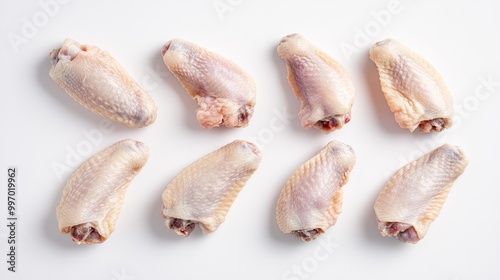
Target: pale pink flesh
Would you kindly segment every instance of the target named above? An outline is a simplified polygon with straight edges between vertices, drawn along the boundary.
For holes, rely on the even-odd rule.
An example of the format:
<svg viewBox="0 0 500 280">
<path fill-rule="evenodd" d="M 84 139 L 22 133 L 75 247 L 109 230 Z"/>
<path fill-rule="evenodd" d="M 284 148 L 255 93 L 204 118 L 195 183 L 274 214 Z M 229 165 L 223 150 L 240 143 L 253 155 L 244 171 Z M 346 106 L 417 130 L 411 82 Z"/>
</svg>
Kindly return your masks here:
<svg viewBox="0 0 500 280">
<path fill-rule="evenodd" d="M 454 181 L 465 171 L 468 161 L 461 147 L 444 144 L 416 160 L 405 165 L 392 176 L 377 197 L 374 207 L 377 218 L 380 233 L 384 236 L 392 236 L 403 242 L 416 243 L 426 235 L 430 225 L 439 214 L 443 206 Z"/>
<path fill-rule="evenodd" d="M 347 183 L 349 174 L 354 166 L 355 162 L 355 155 L 353 150 L 349 145 L 336 141 L 331 141 L 317 154 L 299 167 L 290 177 L 281 191 L 277 202 L 276 211 L 276 218 L 278 226 L 283 233 L 290 233 L 300 238 L 306 242 L 311 241 L 336 223 L 342 207 L 343 186 Z"/>
<path fill-rule="evenodd" d="M 413 226 L 403 223 L 393 222 L 395 223 L 386 223 L 381 227 L 381 231 L 384 236 L 389 236 L 394 237 L 400 241 L 402 242 L 411 243 L 417 243 L 420 239 Z"/>
<path fill-rule="evenodd" d="M 176 218 L 166 217 L 165 224 L 168 229 L 171 229 L 175 231 L 178 235 L 185 236 L 185 237 L 189 236 L 194 229 L 197 222 L 186 220 Z"/>
<path fill-rule="evenodd" d="M 370 58 L 376 65 L 379 72 L 381 87 L 390 109 L 394 114 L 395 119 L 401 128 L 407 129 L 412 132 L 418 127 L 421 132 L 441 131 L 452 126 L 453 114 L 453 102 L 451 94 L 443 79 L 436 69 L 422 57 L 415 52 L 394 39 L 386 39 L 373 45 L 370 51 Z"/>
<path fill-rule="evenodd" d="M 68 180 L 64 188 L 61 199 L 56 210 L 56 215 L 60 232 L 70 234 L 75 242 L 79 244 L 94 244 L 104 242 L 115 229 L 115 224 L 120 213 L 126 191 L 129 184 L 134 177 L 139 172 L 146 162 L 149 156 L 148 148 L 144 143 L 130 139 L 125 139 L 112 145 L 88 159 L 76 170 Z"/>
<path fill-rule="evenodd" d="M 349 122 L 351 118 L 351 110 L 354 100 L 354 87 L 352 79 L 343 66 L 328 55 L 314 46 L 302 36 L 298 34 L 291 34 L 281 39 L 277 49 L 279 56 L 286 62 L 288 73 L 288 80 L 291 87 L 296 96 L 301 102 L 299 117 L 304 128 L 314 127 L 326 133 L 330 133 L 343 127 L 343 125 Z"/>
<path fill-rule="evenodd" d="M 253 114 L 256 98 L 256 89 L 253 78 L 235 63 L 221 56 L 190 42 L 179 39 L 173 39 L 164 45 L 161 52 L 165 64 L 190 95 L 194 99 L 199 103 L 196 112 L 196 116 L 201 126 L 205 128 L 212 128 L 222 125 L 228 127 L 243 127 L 247 126 Z"/>
<path fill-rule="evenodd" d="M 61 48 L 53 50 L 50 54 L 50 59 L 52 66 L 49 72 L 50 77 L 72 98 L 86 108 L 99 115 L 135 128 L 148 126 L 156 120 L 157 108 L 153 100 L 149 95 L 124 69 L 109 53 L 91 45 L 82 45 L 72 39 L 65 39 Z"/>
<path fill-rule="evenodd" d="M 226 214 L 240 191 L 260 164 L 262 154 L 256 145 L 250 142 L 240 140 L 236 140 L 204 156 L 183 169 L 168 185 L 162 194 L 163 207 L 162 212 L 166 227 L 173 230 L 179 235 L 188 236 L 194 229 L 197 223 L 204 233 L 214 232 L 224 221 Z"/>
<path fill-rule="evenodd" d="M 69 232 L 73 240 L 74 241 L 78 244 L 96 244 L 104 242 L 107 239 L 101 235 L 92 223 L 85 223 L 83 224 L 77 225 L 70 228 Z"/>
</svg>

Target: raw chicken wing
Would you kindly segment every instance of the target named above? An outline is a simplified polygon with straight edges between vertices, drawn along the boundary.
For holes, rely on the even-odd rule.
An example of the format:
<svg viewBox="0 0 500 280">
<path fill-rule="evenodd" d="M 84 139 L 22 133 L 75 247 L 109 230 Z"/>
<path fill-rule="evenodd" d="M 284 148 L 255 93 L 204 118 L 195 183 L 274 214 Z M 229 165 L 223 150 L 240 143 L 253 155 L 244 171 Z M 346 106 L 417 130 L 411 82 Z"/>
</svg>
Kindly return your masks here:
<svg viewBox="0 0 500 280">
<path fill-rule="evenodd" d="M 393 112 L 397 123 L 403 128 L 412 132 L 418 127 L 421 132 L 441 131 L 452 126 L 453 112 L 453 104 L 452 97 L 443 79 L 434 67 L 419 55 L 406 47 L 399 42 L 393 39 L 387 39 L 375 44 L 370 51 L 370 57 L 377 66 L 379 73 L 381 87 L 391 111 Z"/>
<path fill-rule="evenodd" d="M 93 156 L 82 164 L 69 179 L 63 191 L 62 197 L 56 211 L 59 228 L 62 233 L 69 233 L 74 241 L 78 244 L 92 244 L 105 242 L 115 228 L 115 224 L 121 209 L 126 190 L 130 182 L 139 172 L 145 164 L 149 155 L 147 146 L 143 142 L 128 139 L 118 142 Z"/>
<path fill-rule="evenodd" d="M 146 91 L 135 82 L 109 53 L 91 45 L 82 45 L 72 39 L 65 39 L 61 48 L 53 50 L 50 54 L 52 66 L 49 72 L 50 77 L 76 101 L 88 109 L 102 116 L 135 128 L 148 126 L 155 121 L 157 114 L 157 107 Z"/>
<path fill-rule="evenodd" d="M 299 237 L 304 241 L 311 241 L 336 223 L 338 215 L 341 213 L 343 192 L 342 187 L 347 183 L 349 174 L 353 168 L 356 161 L 354 151 L 349 145 L 336 141 L 331 141 L 316 155 L 297 169 L 288 180 L 281 192 L 277 202 L 276 213 L 277 224 L 283 233 L 291 233 Z"/>
<path fill-rule="evenodd" d="M 166 188 L 162 195 L 163 205 L 162 215 L 166 220 L 166 227 L 173 230 L 179 235 L 187 236 L 195 229 L 195 224 L 199 224 L 204 234 L 215 231 L 224 220 L 228 211 L 238 194 L 252 174 L 256 171 L 262 156 L 260 151 L 255 144 L 246 141 L 236 140 L 201 158 L 182 170 Z"/>
<path fill-rule="evenodd" d="M 288 81 L 294 93 L 301 102 L 301 106 L 299 116 L 303 128 L 315 127 L 325 133 L 329 133 L 343 127 L 343 125 L 349 122 L 351 118 L 351 109 L 354 101 L 355 89 L 352 79 L 343 66 L 332 58 L 327 54 L 317 48 L 302 36 L 298 34 L 292 34 L 285 37 L 281 40 L 277 49 L 279 56 L 286 62 L 288 73 Z"/>
<path fill-rule="evenodd" d="M 168 68 L 175 76 L 192 98 L 197 100 L 198 104 L 196 115 L 201 126 L 205 128 L 211 128 L 223 125 L 227 127 L 246 127 L 252 116 L 256 100 L 256 89 L 254 81 L 243 69 L 233 62 L 221 56 L 190 42 L 179 39 L 173 39 L 165 44 L 161 52 L 164 62 Z"/>
<path fill-rule="evenodd" d="M 431 223 L 435 220 L 441 210 L 454 182 L 464 171 L 469 163 L 461 147 L 445 144 L 403 167 L 392 177 L 379 194 L 374 206 L 378 222 L 378 228 L 383 236 L 392 236 L 403 242 L 417 243 L 425 236 Z"/>
</svg>

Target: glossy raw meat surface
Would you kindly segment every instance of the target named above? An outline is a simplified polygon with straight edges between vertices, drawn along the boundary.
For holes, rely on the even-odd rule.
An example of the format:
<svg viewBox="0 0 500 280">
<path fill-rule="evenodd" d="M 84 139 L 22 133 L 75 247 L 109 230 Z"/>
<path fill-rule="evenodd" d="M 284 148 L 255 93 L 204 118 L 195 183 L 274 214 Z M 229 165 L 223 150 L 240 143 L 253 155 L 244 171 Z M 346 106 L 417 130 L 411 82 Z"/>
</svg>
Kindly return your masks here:
<svg viewBox="0 0 500 280">
<path fill-rule="evenodd" d="M 302 36 L 298 34 L 292 34 L 285 37 L 281 40 L 277 49 L 279 55 L 285 62 L 287 66 L 289 83 L 294 93 L 301 102 L 301 106 L 299 116 L 301 123 L 304 128 L 316 127 L 325 133 L 329 133 L 343 127 L 343 125 L 349 122 L 351 118 L 351 110 L 354 100 L 354 85 L 352 79 L 343 66 L 324 52 L 320 50 Z"/>
<path fill-rule="evenodd" d="M 59 228 L 62 233 L 69 233 L 75 242 L 79 244 L 92 244 L 104 242 L 115 229 L 115 224 L 121 209 L 126 190 L 130 182 L 139 172 L 145 164 L 149 156 L 148 148 L 143 142 L 127 139 L 119 142 L 96 154 L 82 164 L 69 179 L 63 191 L 62 197 L 56 211 Z"/>
<path fill-rule="evenodd" d="M 182 170 L 166 188 L 162 195 L 163 205 L 162 213 L 166 221 L 166 227 L 173 230 L 180 235 L 187 236 L 195 229 L 195 224 L 199 224 L 204 233 L 214 232 L 224 221 L 226 214 L 240 191 L 258 167 L 261 160 L 262 154 L 255 144 L 246 141 L 236 140 L 201 158 Z"/>
<path fill-rule="evenodd" d="M 347 183 L 349 174 L 354 166 L 356 159 L 353 149 L 349 145 L 336 141 L 331 141 L 316 155 L 298 168 L 287 181 L 278 198 L 276 210 L 276 217 L 279 228 L 285 233 L 292 233 L 306 241 L 312 240 L 335 224 L 338 216 L 341 212 L 342 204 L 343 185 Z"/>
<path fill-rule="evenodd" d="M 381 87 L 389 106 L 401 128 L 407 129 L 412 132 L 417 128 L 422 132 L 439 131 L 452 126 L 453 112 L 453 100 L 448 88 L 441 76 L 433 66 L 422 57 L 399 42 L 393 39 L 387 39 L 375 44 L 370 51 L 370 57 L 377 66 L 379 73 Z"/>
<path fill-rule="evenodd" d="M 193 43 L 180 39 L 174 39 L 165 44 L 161 52 L 164 62 L 193 99 L 197 100 L 198 106 L 196 116 L 201 126 L 205 128 L 212 128 L 222 125 L 228 127 L 243 127 L 247 126 L 253 114 L 256 98 L 256 89 L 255 84 L 251 76 L 235 63 L 223 57 Z"/>
<path fill-rule="evenodd" d="M 425 236 L 431 223 L 435 220 L 441 210 L 454 182 L 464 171 L 469 163 L 461 147 L 445 144 L 401 168 L 389 181 L 380 193 L 375 203 L 374 207 L 378 221 L 379 230 L 383 236 L 393 236 L 403 242 L 416 243 Z"/>
<path fill-rule="evenodd" d="M 109 53 L 91 45 L 82 45 L 72 39 L 65 39 L 61 48 L 53 50 L 50 54 L 52 66 L 49 74 L 52 78 L 69 96 L 88 109 L 102 116 L 127 125 L 131 127 L 146 127 L 155 121 L 157 113 L 157 107 L 146 91 L 135 82 Z"/>
</svg>

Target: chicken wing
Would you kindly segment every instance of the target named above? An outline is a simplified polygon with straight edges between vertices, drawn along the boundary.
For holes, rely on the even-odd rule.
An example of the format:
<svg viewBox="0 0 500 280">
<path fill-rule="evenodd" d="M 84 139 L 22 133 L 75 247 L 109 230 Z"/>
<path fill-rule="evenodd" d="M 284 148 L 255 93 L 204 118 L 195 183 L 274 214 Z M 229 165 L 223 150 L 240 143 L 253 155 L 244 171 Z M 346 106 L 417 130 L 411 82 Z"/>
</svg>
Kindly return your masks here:
<svg viewBox="0 0 500 280">
<path fill-rule="evenodd" d="M 65 39 L 61 48 L 53 50 L 50 54 L 52 66 L 48 74 L 66 93 L 83 106 L 97 114 L 115 121 L 123 123 L 131 127 L 146 127 L 155 121 L 157 113 L 157 108 L 154 102 L 145 90 L 138 85 L 109 53 L 91 45 L 82 45 L 71 39 Z"/>
<path fill-rule="evenodd" d="M 288 80 L 291 87 L 296 96 L 301 102 L 301 106 L 299 116 L 302 127 L 309 128 L 313 126 L 327 134 L 341 128 L 351 120 L 351 109 L 354 101 L 355 91 L 354 85 L 352 79 L 343 66 L 328 55 L 314 46 L 302 36 L 298 34 L 291 34 L 281 39 L 277 49 L 278 55 L 286 62 L 288 74 Z"/>
<path fill-rule="evenodd" d="M 224 220 L 228 211 L 238 194 L 252 174 L 256 171 L 262 156 L 260 151 L 255 144 L 246 141 L 236 140 L 201 158 L 182 170 L 166 188 L 162 194 L 163 206 L 162 214 L 166 221 L 166 227 L 173 230 L 179 235 L 188 236 L 195 227 L 198 222 L 204 234 L 215 231 Z"/>
<path fill-rule="evenodd" d="M 412 132 L 418 127 L 421 132 L 441 131 L 452 126 L 453 112 L 453 104 L 452 97 L 443 79 L 434 67 L 422 57 L 399 42 L 393 39 L 387 39 L 375 44 L 370 51 L 370 58 L 377 66 L 379 73 L 381 87 L 391 111 L 393 112 L 397 123 L 403 128 Z"/>
<path fill-rule="evenodd" d="M 180 39 L 173 39 L 165 44 L 161 52 L 164 62 L 193 99 L 197 100 L 198 106 L 196 113 L 198 121 L 203 128 L 211 128 L 223 125 L 227 127 L 246 127 L 252 116 L 256 100 L 256 89 L 254 81 L 243 69 L 233 62 L 221 56 L 190 42 Z"/>
<path fill-rule="evenodd" d="M 62 197 L 56 211 L 59 228 L 62 233 L 69 233 L 74 241 L 78 244 L 92 244 L 105 242 L 115 228 L 115 224 L 121 209 L 126 190 L 130 182 L 146 163 L 149 155 L 147 146 L 143 142 L 127 139 L 118 142 L 93 156 L 82 164 L 69 179 L 63 191 Z"/>
<path fill-rule="evenodd" d="M 316 155 L 298 168 L 287 181 L 278 198 L 276 210 L 276 217 L 278 225 L 282 232 L 287 233 L 291 233 L 307 242 L 312 240 L 332 226 L 336 223 L 338 215 L 341 213 L 343 192 L 342 187 L 347 183 L 349 175 L 355 164 L 356 158 L 353 150 L 349 145 L 336 141 L 331 141 Z"/>
<path fill-rule="evenodd" d="M 439 214 L 455 180 L 463 173 L 468 163 L 463 150 L 459 147 L 445 144 L 403 167 L 392 177 L 379 194 L 374 206 L 378 222 L 378 228 L 383 236 L 392 236 L 403 242 L 416 243 L 425 236 L 430 225 Z"/>
</svg>

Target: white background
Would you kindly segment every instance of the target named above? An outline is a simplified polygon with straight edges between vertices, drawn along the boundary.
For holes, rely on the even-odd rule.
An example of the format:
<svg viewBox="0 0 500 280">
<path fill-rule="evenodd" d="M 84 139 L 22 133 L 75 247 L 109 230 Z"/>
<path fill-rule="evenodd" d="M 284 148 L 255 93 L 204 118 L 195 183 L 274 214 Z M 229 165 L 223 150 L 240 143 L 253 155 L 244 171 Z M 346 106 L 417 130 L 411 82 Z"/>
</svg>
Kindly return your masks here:
<svg viewBox="0 0 500 280">
<path fill-rule="evenodd" d="M 0 1 L 1 102 L 0 143 L 0 279 L 33 279 L 46 274 L 52 279 L 202 279 L 411 279 L 461 280 L 466 279 L 500 279 L 499 181 L 498 156 L 500 105 L 499 4 L 494 1 L 291 1 L 256 1 L 226 0 L 212 1 L 62 1 L 48 8 L 41 4 L 51 1 Z M 145 142 L 150 147 L 150 159 L 129 187 L 115 231 L 105 243 L 91 246 L 77 245 L 58 231 L 55 210 L 66 180 L 77 167 L 66 159 L 76 148 L 88 147 L 77 161 L 78 165 L 91 155 L 124 138 L 133 138 Z M 160 213 L 162 191 L 178 172 L 188 164 L 234 139 L 252 140 L 263 146 L 263 162 L 236 199 L 223 224 L 212 234 L 202 235 L 198 227 L 190 237 L 183 238 L 166 229 Z M 114 122 L 111 133 L 98 128 L 102 118 L 79 105 L 58 88 L 48 75 L 50 65 L 48 53 L 68 37 L 108 50 L 150 94 L 159 108 L 156 123 L 146 128 L 133 129 Z M 423 240 L 415 245 L 401 243 L 394 239 L 380 237 L 372 207 L 377 194 L 392 173 L 409 161 L 446 142 L 462 146 L 471 161 L 467 170 L 456 182 L 440 214 Z M 234 60 L 253 76 L 258 87 L 256 111 L 249 126 L 243 129 L 201 129 L 193 113 L 197 106 L 163 64 L 160 51 L 164 43 L 175 37 L 189 40 Z M 368 55 L 370 44 L 388 37 L 396 38 L 425 57 L 439 70 L 452 92 L 457 111 L 454 128 L 438 134 L 411 133 L 398 127 L 381 93 L 376 70 Z M 335 225 L 315 241 L 307 243 L 281 233 L 275 222 L 275 203 L 282 186 L 297 167 L 315 154 L 332 138 L 351 144 L 357 155 L 357 163 L 345 188 L 343 212 Z M 355 80 L 356 95 L 351 122 L 339 131 L 326 136 L 316 129 L 302 130 L 297 116 L 299 105 L 286 80 L 286 68 L 275 52 L 281 36 L 299 32 L 343 64 Z M 7 166 L 18 167 L 17 203 L 18 229 L 17 273 L 7 272 L 7 174 Z M 92 132 L 102 135 L 91 144 L 84 134 Z M 56 173 L 54 166 L 66 166 L 68 172 Z M 290 119 L 279 119 L 281 112 L 293 115 Z M 484 80 L 494 81 L 490 88 L 484 87 Z"/>
</svg>

